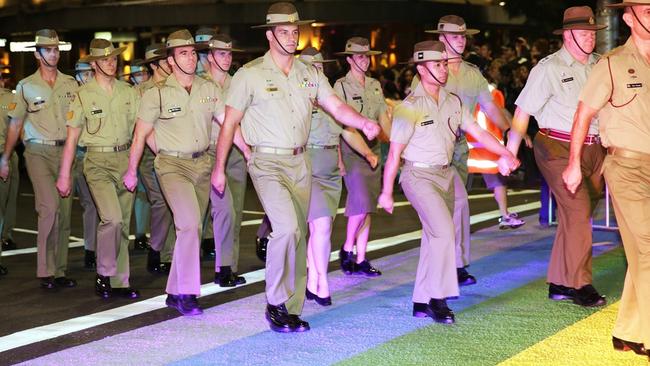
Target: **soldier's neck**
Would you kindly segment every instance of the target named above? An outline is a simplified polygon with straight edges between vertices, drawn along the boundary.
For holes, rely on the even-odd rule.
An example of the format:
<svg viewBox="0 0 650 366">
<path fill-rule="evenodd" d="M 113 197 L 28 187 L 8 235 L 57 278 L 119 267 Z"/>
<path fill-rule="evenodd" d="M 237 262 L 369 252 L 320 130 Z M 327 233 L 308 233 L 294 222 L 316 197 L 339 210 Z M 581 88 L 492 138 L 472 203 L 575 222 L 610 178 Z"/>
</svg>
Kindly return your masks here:
<svg viewBox="0 0 650 366">
<path fill-rule="evenodd" d="M 210 74 L 214 82 L 218 83 L 221 86 L 223 86 L 225 82 L 226 77 L 226 73 L 222 71 L 219 67 L 220 66 L 213 65 L 211 64 L 210 70 Z"/>
<path fill-rule="evenodd" d="M 115 82 L 115 78 L 112 76 L 105 75 L 100 72 L 97 72 L 95 78 L 99 86 L 104 90 L 110 94 L 112 94 L 114 82 Z"/>
<path fill-rule="evenodd" d="M 352 67 L 350 71 L 355 80 L 356 80 L 363 86 L 365 86 L 365 80 L 366 78 L 365 73 L 362 72 L 354 67 Z"/>
<path fill-rule="evenodd" d="M 189 75 L 185 73 L 180 70 L 174 70 L 174 75 L 179 84 L 188 92 L 188 95 L 191 91 L 192 85 L 194 79 L 194 75 L 193 74 L 189 74 Z"/>
<path fill-rule="evenodd" d="M 439 99 L 439 93 L 441 86 L 437 84 L 425 82 L 426 81 L 420 81 L 422 82 L 422 86 L 429 96 L 431 96 L 436 102 L 437 103 Z"/>
<path fill-rule="evenodd" d="M 448 63 L 448 67 L 449 71 L 455 74 L 456 74 L 459 72 L 462 61 L 462 59 L 458 58 L 459 59 L 454 59 L 449 61 Z"/>
<path fill-rule="evenodd" d="M 39 72 L 42 79 L 46 82 L 52 87 L 54 86 L 58 74 L 58 70 L 54 67 L 45 66 L 41 66 L 40 68 L 39 66 Z"/>
<path fill-rule="evenodd" d="M 566 49 L 573 58 L 577 61 L 583 64 L 585 64 L 588 62 L 590 54 L 586 54 L 575 46 L 572 47 L 568 45 L 565 45 Z"/>
<path fill-rule="evenodd" d="M 293 54 L 287 54 L 281 53 L 273 48 L 270 48 L 270 54 L 272 59 L 276 66 L 287 76 L 288 76 L 293 64 L 294 58 Z"/>
<path fill-rule="evenodd" d="M 164 79 L 165 81 L 168 76 L 167 74 L 161 71 L 155 71 L 153 74 L 152 78 L 154 83 L 157 83 L 163 81 Z"/>
</svg>

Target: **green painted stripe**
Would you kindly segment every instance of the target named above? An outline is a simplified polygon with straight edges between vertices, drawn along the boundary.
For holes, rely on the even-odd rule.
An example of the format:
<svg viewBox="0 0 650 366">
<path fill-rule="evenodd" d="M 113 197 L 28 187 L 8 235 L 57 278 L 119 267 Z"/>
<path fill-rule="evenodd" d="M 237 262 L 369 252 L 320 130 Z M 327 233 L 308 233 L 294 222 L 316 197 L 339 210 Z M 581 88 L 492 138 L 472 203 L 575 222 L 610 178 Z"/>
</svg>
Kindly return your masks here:
<svg viewBox="0 0 650 366">
<path fill-rule="evenodd" d="M 519 353 L 527 348 L 600 310 L 583 308 L 568 302 L 554 302 L 546 298 L 547 290 L 544 273 L 540 273 L 540 279 L 456 314 L 457 324 L 450 326 L 432 324 L 344 361 L 340 364 L 349 365 L 485 365 L 497 364 Z M 601 293 L 607 296 L 609 303 L 617 301 L 620 297 L 625 271 L 625 262 L 623 250 L 619 248 L 593 259 L 594 283 Z M 453 310 L 453 300 L 450 304 Z"/>
</svg>

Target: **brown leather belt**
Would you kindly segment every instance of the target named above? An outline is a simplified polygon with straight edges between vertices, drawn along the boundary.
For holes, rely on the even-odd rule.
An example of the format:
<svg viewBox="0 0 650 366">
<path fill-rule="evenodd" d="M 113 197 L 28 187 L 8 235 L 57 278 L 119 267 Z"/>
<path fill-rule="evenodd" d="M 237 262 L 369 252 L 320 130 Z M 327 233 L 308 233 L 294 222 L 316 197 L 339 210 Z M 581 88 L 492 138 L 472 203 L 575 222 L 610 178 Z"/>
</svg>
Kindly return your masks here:
<svg viewBox="0 0 650 366">
<path fill-rule="evenodd" d="M 607 150 L 608 154 L 621 157 L 638 160 L 646 161 L 650 161 L 650 154 L 625 149 L 616 147 L 609 147 Z"/>
<path fill-rule="evenodd" d="M 563 131 L 547 128 L 542 128 L 538 131 L 543 135 L 556 140 L 566 142 L 571 142 L 571 134 Z M 601 140 L 599 135 L 586 135 L 584 143 L 586 145 L 601 144 Z"/>
</svg>

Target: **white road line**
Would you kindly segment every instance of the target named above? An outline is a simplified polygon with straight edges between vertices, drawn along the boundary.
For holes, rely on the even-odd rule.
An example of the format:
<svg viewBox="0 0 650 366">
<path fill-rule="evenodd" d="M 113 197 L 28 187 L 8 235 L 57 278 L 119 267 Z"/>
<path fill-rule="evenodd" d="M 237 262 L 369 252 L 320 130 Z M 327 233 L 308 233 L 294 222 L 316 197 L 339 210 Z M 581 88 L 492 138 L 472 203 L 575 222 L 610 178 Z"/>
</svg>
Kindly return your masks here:
<svg viewBox="0 0 650 366">
<path fill-rule="evenodd" d="M 160 295 L 155 297 L 112 309 L 55 323 L 17 332 L 0 338 L 0 353 L 19 347 L 69 334 L 129 317 L 134 316 L 166 307 L 165 303 L 166 295 Z M 418 230 L 385 238 L 375 240 L 368 242 L 368 251 L 371 252 L 421 238 L 421 230 Z M 492 211 L 472 216 L 470 222 L 474 224 L 499 218 L 500 214 L 498 210 Z M 208 296 L 229 290 L 233 288 L 223 288 L 213 283 L 201 285 L 201 296 Z M 239 287 L 247 286 L 264 280 L 264 269 L 243 274 L 248 283 Z M 522 212 L 537 209 L 541 206 L 539 201 L 526 204 L 510 207 L 511 212 Z M 338 261 L 338 252 L 331 252 L 330 261 Z"/>
</svg>

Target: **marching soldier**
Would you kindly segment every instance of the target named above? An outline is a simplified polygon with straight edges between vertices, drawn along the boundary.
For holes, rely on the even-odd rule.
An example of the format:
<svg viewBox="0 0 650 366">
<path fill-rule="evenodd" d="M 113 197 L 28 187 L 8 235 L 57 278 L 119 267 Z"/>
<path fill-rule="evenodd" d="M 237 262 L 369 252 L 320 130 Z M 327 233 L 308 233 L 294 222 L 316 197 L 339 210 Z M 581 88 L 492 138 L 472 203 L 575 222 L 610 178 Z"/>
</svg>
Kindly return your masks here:
<svg viewBox="0 0 650 366">
<path fill-rule="evenodd" d="M 569 162 L 562 178 L 572 193 L 580 192 L 584 168 L 584 155 L 589 153 L 583 143 L 588 137 L 591 121 L 598 114 L 600 138 L 607 151 L 602 170 L 611 194 L 618 224 L 622 238 L 628 266 L 617 319 L 614 327 L 612 340 L 614 348 L 622 351 L 631 350 L 650 359 L 650 252 L 650 155 L 650 100 L 649 96 L 650 80 L 650 0 L 624 1 L 607 7 L 624 8 L 623 21 L 630 27 L 631 35 L 625 44 L 604 55 L 594 67 L 581 91 L 572 129 Z"/>
<path fill-rule="evenodd" d="M 454 269 L 455 260 L 453 220 L 454 194 L 456 172 L 450 168 L 455 143 L 461 128 L 471 134 L 489 150 L 501 156 L 499 164 L 502 173 L 507 174 L 519 165 L 517 159 L 487 131 L 480 128 L 459 96 L 447 90 L 445 86 L 448 74 L 447 63 L 448 57 L 443 43 L 438 41 L 426 41 L 415 44 L 413 58 L 421 81 L 404 101 L 394 109 L 390 148 L 385 168 L 383 189 L 378 202 L 390 214 L 393 209 L 393 187 L 401 157 L 405 162 L 400 177 L 400 183 L 407 197 L 419 215 L 423 228 L 421 247 L 413 297 L 413 317 L 430 317 L 441 323 L 455 323 L 455 316 L 447 305 L 445 298 L 459 296 L 459 286 Z"/>
<path fill-rule="evenodd" d="M 543 59 L 532 69 L 526 84 L 516 101 L 516 108 L 511 136 L 507 147 L 515 154 L 518 150 L 521 138 L 526 132 L 530 115 L 536 116 L 540 129 L 534 140 L 534 150 L 536 163 L 555 196 L 558 206 L 558 226 L 549 263 L 547 281 L 549 285 L 548 297 L 553 300 L 571 300 L 576 304 L 587 307 L 604 305 L 606 301 L 592 285 L 592 240 L 591 217 L 601 194 L 603 184 L 601 172 L 605 154 L 598 135 L 598 118 L 591 119 L 588 138 L 582 140 L 585 144 L 582 156 L 581 172 L 585 181 L 574 195 L 566 189 L 561 175 L 569 162 L 569 149 L 573 119 L 578 103 L 579 93 L 598 58 L 593 52 L 596 39 L 596 31 L 607 27 L 595 24 L 593 11 L 587 6 L 569 8 L 564 12 L 563 27 L 553 33 L 563 35 L 563 46 L 559 51 Z"/>
<path fill-rule="evenodd" d="M 78 85 L 73 78 L 58 71 L 57 66 L 60 56 L 59 46 L 64 43 L 59 41 L 56 31 L 44 28 L 36 33 L 34 54 L 40 65 L 36 72 L 18 83 L 13 103 L 9 107 L 10 124 L 8 128 L 3 154 L 0 160 L 0 176 L 5 181 L 9 175 L 9 162 L 24 124 L 25 159 L 28 173 L 34 187 L 36 210 L 38 214 L 37 253 L 37 275 L 41 280 L 42 288 L 52 289 L 56 286 L 65 287 L 76 287 L 76 281 L 65 276 L 67 266 L 68 246 L 70 231 L 71 198 L 60 198 L 56 191 L 56 178 L 58 173 L 66 134 L 65 117 Z"/>
<path fill-rule="evenodd" d="M 309 324 L 299 317 L 304 304 L 306 272 L 305 237 L 311 178 L 310 162 L 304 154 L 310 128 L 312 106 L 314 101 L 344 124 L 360 129 L 372 140 L 379 132 L 379 125 L 360 115 L 336 96 L 325 76 L 314 68 L 296 60 L 294 56 L 298 41 L 298 26 L 313 21 L 300 19 L 294 5 L 285 1 L 270 5 L 265 23 L 254 28 L 264 28 L 270 50 L 265 55 L 245 65 L 233 77 L 226 101 L 226 115 L 217 143 L 217 159 L 212 178 L 213 187 L 222 195 L 226 185 L 225 167 L 235 133 L 240 122 L 246 143 L 252 146 L 252 155 L 248 163 L 249 173 L 273 228 L 268 245 L 266 261 L 266 317 L 272 330 L 280 332 L 300 332 L 309 330 Z"/>
<path fill-rule="evenodd" d="M 7 180 L 0 180 L 0 231 L 5 231 L 5 226 L 9 226 L 11 218 L 10 210 L 13 210 L 13 214 L 15 218 L 15 204 L 17 193 L 19 180 L 18 163 L 18 158 L 14 152 L 10 160 L 10 175 Z M 9 119 L 8 116 L 9 108 L 13 100 L 13 95 L 11 91 L 6 89 L 3 84 L 0 90 L 0 141 L 4 147 Z M 8 274 L 8 269 L 0 264 L 0 276 Z M 7 248 L 16 249 L 3 243 L 0 247 L 0 262 L 3 249 Z M 13 208 L 11 206 L 12 201 L 13 196 Z M 1 82 L 4 84 L 4 77 Z"/>
<path fill-rule="evenodd" d="M 124 51 L 125 47 L 115 49 L 111 42 L 103 39 L 93 39 L 90 44 L 90 51 L 85 60 L 91 64 L 95 73 L 94 79 L 80 87 L 67 115 L 68 134 L 61 163 L 61 168 L 57 182 L 57 188 L 62 197 L 68 197 L 71 192 L 71 179 L 70 175 L 76 149 L 78 144 L 84 148 L 85 154 L 83 172 L 95 202 L 100 220 L 97 230 L 97 274 L 95 284 L 95 293 L 102 298 L 107 298 L 117 295 L 131 299 L 139 298 L 139 292 L 129 286 L 130 275 L 128 245 L 129 229 L 134 198 L 132 193 L 126 190 L 121 183 L 121 177 L 128 165 L 128 151 L 131 141 L 136 110 L 138 106 L 138 94 L 130 85 L 115 78 L 117 70 L 117 56 Z"/>
</svg>

